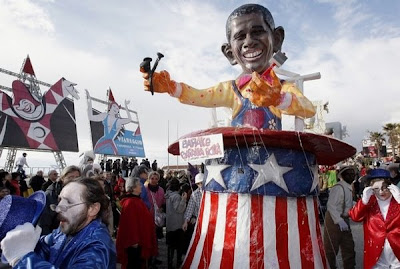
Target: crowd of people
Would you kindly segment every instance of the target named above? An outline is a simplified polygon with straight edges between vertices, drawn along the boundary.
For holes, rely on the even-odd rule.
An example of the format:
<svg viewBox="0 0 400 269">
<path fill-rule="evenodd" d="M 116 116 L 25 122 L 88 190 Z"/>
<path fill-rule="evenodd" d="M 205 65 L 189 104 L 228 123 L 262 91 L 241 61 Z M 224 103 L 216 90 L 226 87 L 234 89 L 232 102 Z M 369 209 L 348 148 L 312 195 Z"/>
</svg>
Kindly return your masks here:
<svg viewBox="0 0 400 269">
<path fill-rule="evenodd" d="M 400 227 L 398 219 L 400 215 L 400 194 L 399 190 L 400 184 L 400 160 L 396 159 L 392 162 L 384 164 L 377 160 L 373 165 L 370 161 L 361 159 L 356 162 L 352 160 L 337 166 L 323 167 L 319 168 L 320 190 L 320 214 L 324 229 L 324 247 L 330 268 L 337 268 L 337 256 L 340 248 L 344 268 L 356 268 L 356 258 L 355 245 L 350 224 L 350 220 L 364 223 L 364 268 L 400 268 L 398 240 L 400 235 L 397 231 Z"/>
<path fill-rule="evenodd" d="M 89 178 L 83 175 L 84 167 L 73 165 L 67 167 L 59 173 L 55 170 L 50 170 L 45 178 L 42 171 L 37 171 L 36 175 L 26 179 L 24 169 L 11 173 L 0 171 L 0 200 L 9 194 L 28 197 L 31 192 L 44 191 L 46 196 L 46 204 L 38 221 L 38 228 L 29 227 L 33 238 L 37 237 L 38 243 L 43 249 L 39 251 L 35 248 L 35 254 L 19 258 L 11 263 L 20 269 L 29 264 L 42 262 L 62 267 L 69 268 L 80 265 L 89 266 L 74 254 L 63 255 L 66 247 L 70 247 L 70 240 L 83 245 L 90 244 L 81 234 L 93 236 L 92 241 L 97 236 L 102 237 L 102 246 L 98 246 L 99 251 L 89 251 L 85 254 L 83 249 L 73 249 L 84 257 L 92 257 L 92 264 L 104 263 L 106 268 L 115 268 L 116 261 L 121 263 L 122 268 L 158 268 L 164 259 L 158 256 L 158 242 L 166 239 L 168 256 L 167 263 L 161 267 L 179 268 L 192 236 L 200 205 L 203 174 L 199 171 L 197 176 L 186 171 L 168 171 L 165 175 L 163 170 L 158 168 L 155 159 L 152 164 L 145 158 L 139 164 L 134 157 L 128 162 L 127 158 L 112 160 L 99 163 L 103 170 Z M 82 195 L 85 188 L 93 188 L 98 182 L 103 192 L 98 198 L 100 206 L 93 207 L 97 202 L 86 202 L 92 198 Z M 92 229 L 101 229 L 101 234 L 95 235 Z M 104 193 L 105 201 L 100 199 Z M 7 244 L 2 253 L 6 253 Z M 104 236 L 104 228 L 108 236 Z M 96 259 L 93 255 L 100 255 Z"/>
</svg>

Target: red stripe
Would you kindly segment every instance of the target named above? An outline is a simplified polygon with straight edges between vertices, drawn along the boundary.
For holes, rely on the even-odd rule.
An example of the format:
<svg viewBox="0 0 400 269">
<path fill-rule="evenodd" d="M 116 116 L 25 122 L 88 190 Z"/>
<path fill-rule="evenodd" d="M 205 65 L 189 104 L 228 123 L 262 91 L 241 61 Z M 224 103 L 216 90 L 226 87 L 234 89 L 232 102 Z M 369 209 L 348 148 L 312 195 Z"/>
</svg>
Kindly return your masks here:
<svg viewBox="0 0 400 269">
<path fill-rule="evenodd" d="M 199 268 L 208 268 L 210 262 L 214 240 L 215 231 L 218 211 L 218 203 L 219 193 L 210 193 L 211 197 L 211 201 L 210 202 L 211 206 L 210 211 L 210 217 L 208 225 L 207 232 L 204 243 L 203 251 L 202 251 L 200 263 L 198 267 Z"/>
<path fill-rule="evenodd" d="M 202 222 L 204 210 L 205 196 L 210 194 L 208 192 L 204 192 L 202 196 L 202 200 L 200 208 L 199 216 L 197 222 L 196 230 L 194 234 L 194 239 L 192 244 L 186 257 L 183 266 L 182 264 L 182 269 L 186 269 L 190 268 L 191 262 L 192 264 L 193 259 L 199 240 L 201 233 L 202 226 Z"/>
<path fill-rule="evenodd" d="M 297 200 L 298 224 L 299 231 L 300 247 L 301 262 L 302 268 L 314 268 L 314 257 L 312 245 L 311 236 L 309 228 L 308 215 L 306 203 L 306 197 L 298 197 Z"/>
<path fill-rule="evenodd" d="M 224 244 L 221 262 L 220 268 L 228 269 L 233 268 L 234 260 L 234 255 L 236 236 L 237 221 L 238 199 L 238 193 L 234 193 L 229 195 L 227 201 L 226 216 L 225 233 Z"/>
<path fill-rule="evenodd" d="M 276 197 L 275 215 L 276 227 L 276 248 L 279 265 L 279 268 L 283 269 L 290 268 L 289 260 L 288 255 L 288 233 L 287 202 L 287 197 Z"/>
<path fill-rule="evenodd" d="M 250 268 L 264 268 L 264 257 L 263 234 L 263 195 L 251 195 L 251 217 L 250 222 L 251 220 L 250 235 Z"/>
<path fill-rule="evenodd" d="M 320 226 L 318 222 L 319 220 L 318 216 L 319 216 L 318 212 L 317 199 L 318 199 L 316 195 L 314 198 L 314 213 L 316 217 L 316 227 L 317 239 L 321 257 L 322 257 L 322 262 L 325 269 L 327 268 L 326 258 L 324 248 L 324 246 L 321 234 Z"/>
</svg>

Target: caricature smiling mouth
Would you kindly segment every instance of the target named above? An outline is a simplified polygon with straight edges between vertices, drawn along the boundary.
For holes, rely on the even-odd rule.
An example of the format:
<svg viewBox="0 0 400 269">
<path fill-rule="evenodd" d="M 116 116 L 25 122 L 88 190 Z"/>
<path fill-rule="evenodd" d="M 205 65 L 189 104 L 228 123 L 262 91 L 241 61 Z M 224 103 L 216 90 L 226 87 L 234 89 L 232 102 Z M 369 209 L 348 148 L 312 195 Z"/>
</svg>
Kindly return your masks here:
<svg viewBox="0 0 400 269">
<path fill-rule="evenodd" d="M 256 58 L 262 54 L 263 52 L 263 50 L 257 50 L 253 51 L 249 51 L 244 53 L 243 56 L 244 58 L 252 60 L 250 59 L 252 59 Z"/>
</svg>

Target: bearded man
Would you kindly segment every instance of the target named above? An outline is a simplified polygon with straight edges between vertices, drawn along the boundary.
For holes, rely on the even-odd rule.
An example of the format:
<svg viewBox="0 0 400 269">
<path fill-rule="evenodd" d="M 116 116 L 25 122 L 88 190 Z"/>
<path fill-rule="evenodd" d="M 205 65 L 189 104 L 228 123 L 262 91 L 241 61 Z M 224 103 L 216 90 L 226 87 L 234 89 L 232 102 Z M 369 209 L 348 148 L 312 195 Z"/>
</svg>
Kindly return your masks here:
<svg viewBox="0 0 400 269">
<path fill-rule="evenodd" d="M 8 232 L 6 236 L 1 243 L 2 253 L 9 263 L 15 268 L 111 268 L 116 268 L 116 253 L 115 246 L 109 234 L 106 226 L 108 209 L 108 200 L 101 185 L 97 180 L 89 178 L 82 178 L 69 182 L 62 190 L 59 196 L 59 203 L 51 205 L 52 210 L 56 211 L 60 224 L 50 235 L 40 237 L 41 229 L 39 225 L 35 227 L 30 223 L 25 223 Z"/>
</svg>

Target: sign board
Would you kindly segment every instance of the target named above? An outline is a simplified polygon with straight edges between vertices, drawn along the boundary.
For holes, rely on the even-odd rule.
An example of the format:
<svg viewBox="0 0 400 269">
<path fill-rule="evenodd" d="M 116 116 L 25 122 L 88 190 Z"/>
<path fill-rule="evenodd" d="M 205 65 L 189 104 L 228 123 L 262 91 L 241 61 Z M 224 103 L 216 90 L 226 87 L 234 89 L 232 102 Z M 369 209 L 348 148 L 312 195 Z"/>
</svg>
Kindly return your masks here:
<svg viewBox="0 0 400 269">
<path fill-rule="evenodd" d="M 204 159 L 219 158 L 224 157 L 224 152 L 223 139 L 222 134 L 215 134 L 209 135 L 196 137 L 192 137 L 179 140 L 180 156 L 184 161 Z"/>
</svg>

